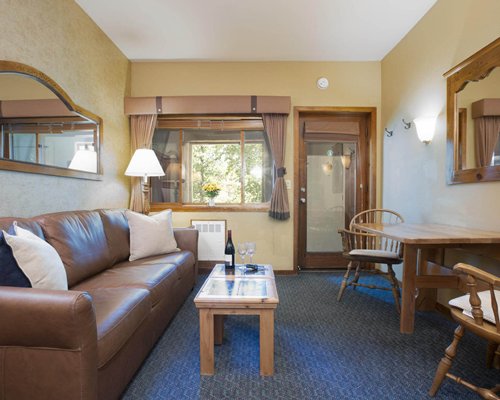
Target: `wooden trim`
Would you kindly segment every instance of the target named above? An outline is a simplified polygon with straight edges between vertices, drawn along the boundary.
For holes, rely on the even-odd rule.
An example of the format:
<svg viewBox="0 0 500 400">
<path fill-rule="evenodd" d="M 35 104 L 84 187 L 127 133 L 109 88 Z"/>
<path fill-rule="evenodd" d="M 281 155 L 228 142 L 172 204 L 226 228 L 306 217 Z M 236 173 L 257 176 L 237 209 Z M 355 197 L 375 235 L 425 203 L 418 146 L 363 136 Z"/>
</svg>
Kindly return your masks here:
<svg viewBox="0 0 500 400">
<path fill-rule="evenodd" d="M 193 116 L 191 119 L 172 119 L 164 118 L 159 117 L 157 123 L 157 128 L 164 129 L 191 129 L 196 130 L 227 131 L 256 130 L 264 130 L 262 119 L 257 119 L 253 120 L 245 119 L 238 120 L 232 119 L 226 119 L 222 117 L 219 119 L 213 117 L 209 119 L 201 119 Z"/>
<path fill-rule="evenodd" d="M 269 210 L 269 203 L 240 205 L 238 204 L 233 205 L 223 204 L 210 207 L 204 204 L 189 204 L 165 203 L 153 203 L 151 206 L 151 211 L 154 212 L 170 209 L 179 212 L 263 212 L 267 213 Z"/>
<path fill-rule="evenodd" d="M 94 173 L 74 170 L 51 166 L 31 163 L 0 159 L 0 169 L 20 172 L 24 172 L 48 175 L 82 179 L 99 181 L 102 180 L 102 176 Z"/>
<path fill-rule="evenodd" d="M 294 180 L 293 203 L 294 216 L 293 221 L 293 270 L 296 274 L 298 270 L 299 248 L 299 205 L 300 189 L 299 184 L 300 178 L 299 174 L 300 160 L 299 156 L 300 134 L 299 118 L 301 113 L 350 113 L 367 114 L 369 120 L 368 141 L 369 148 L 368 151 L 369 156 L 368 169 L 369 167 L 368 176 L 369 182 L 367 182 L 368 186 L 368 195 L 367 204 L 369 208 L 375 208 L 376 204 L 376 188 L 377 158 L 377 132 L 376 117 L 377 111 L 376 107 L 363 107 L 309 106 L 296 106 L 293 108 L 294 128 L 294 172 L 293 176 Z"/>
<path fill-rule="evenodd" d="M 291 106 L 291 98 L 288 96 L 163 96 L 161 99 L 161 107 L 158 107 L 157 97 L 126 97 L 124 101 L 124 109 L 126 115 L 156 114 L 234 114 L 270 113 L 289 114 Z M 256 104 L 252 110 L 252 98 L 255 98 Z"/>
</svg>

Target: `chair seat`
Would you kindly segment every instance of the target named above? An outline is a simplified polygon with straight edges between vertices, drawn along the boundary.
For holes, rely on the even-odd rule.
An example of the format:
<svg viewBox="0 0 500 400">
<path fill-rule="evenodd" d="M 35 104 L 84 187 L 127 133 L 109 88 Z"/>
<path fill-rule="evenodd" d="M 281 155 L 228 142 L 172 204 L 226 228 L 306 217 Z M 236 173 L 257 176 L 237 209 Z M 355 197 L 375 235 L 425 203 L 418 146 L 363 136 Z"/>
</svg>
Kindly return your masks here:
<svg viewBox="0 0 500 400">
<path fill-rule="evenodd" d="M 354 249 L 349 252 L 348 256 L 360 261 L 372 262 L 379 263 L 385 263 L 398 264 L 402 261 L 398 254 L 393 252 L 381 250 L 363 249 Z"/>
<path fill-rule="evenodd" d="M 495 319 L 491 302 L 491 295 L 489 290 L 485 290 L 487 291 L 478 292 L 478 295 L 481 301 L 481 308 L 483 312 L 483 319 L 492 323 L 495 324 Z M 463 310 L 462 313 L 471 318 L 472 318 L 472 307 L 470 303 L 470 296 L 471 295 L 468 294 L 455 298 L 449 301 L 449 305 Z M 500 298 L 500 290 L 495 290 L 495 294 L 496 298 Z"/>
</svg>

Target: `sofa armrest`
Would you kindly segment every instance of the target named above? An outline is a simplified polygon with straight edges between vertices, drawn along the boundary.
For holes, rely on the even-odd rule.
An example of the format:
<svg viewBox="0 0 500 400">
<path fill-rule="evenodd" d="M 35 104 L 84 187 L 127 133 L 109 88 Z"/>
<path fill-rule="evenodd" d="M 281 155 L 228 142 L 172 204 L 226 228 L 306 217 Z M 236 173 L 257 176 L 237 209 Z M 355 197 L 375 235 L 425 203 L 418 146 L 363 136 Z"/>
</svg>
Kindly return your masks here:
<svg viewBox="0 0 500 400">
<path fill-rule="evenodd" d="M 177 243 L 178 248 L 182 250 L 188 250 L 192 252 L 194 256 L 195 260 L 195 280 L 198 274 L 198 240 L 199 234 L 198 230 L 193 227 L 188 227 L 184 228 L 174 228 L 174 236 Z"/>
<path fill-rule="evenodd" d="M 0 287 L 0 320 L 2 324 L 0 331 L 0 385 L 6 398 L 60 398 L 93 399 L 97 398 L 97 332 L 95 314 L 90 295 L 86 292 L 45 290 L 26 288 Z"/>
</svg>

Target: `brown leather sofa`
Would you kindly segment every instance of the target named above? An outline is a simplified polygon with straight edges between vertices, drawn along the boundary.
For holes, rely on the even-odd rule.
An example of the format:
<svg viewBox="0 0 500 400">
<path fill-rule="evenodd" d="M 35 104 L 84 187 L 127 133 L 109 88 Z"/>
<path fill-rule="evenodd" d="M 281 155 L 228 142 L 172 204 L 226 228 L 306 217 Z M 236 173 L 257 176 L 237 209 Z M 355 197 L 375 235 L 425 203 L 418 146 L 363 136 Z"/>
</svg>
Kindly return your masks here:
<svg viewBox="0 0 500 400">
<path fill-rule="evenodd" d="M 28 219 L 16 218 L 0 218 L 0 229 L 6 230 L 15 219 L 19 226 L 30 230 L 51 244 L 60 255 L 66 270 L 70 291 L 61 291 L 26 288 L 0 287 L 0 400 L 21 399 L 111 399 L 118 398 L 193 288 L 197 274 L 197 250 L 198 232 L 192 228 L 173 229 L 180 252 L 146 258 L 129 263 L 129 227 L 123 210 L 97 210 L 47 214 Z"/>
</svg>

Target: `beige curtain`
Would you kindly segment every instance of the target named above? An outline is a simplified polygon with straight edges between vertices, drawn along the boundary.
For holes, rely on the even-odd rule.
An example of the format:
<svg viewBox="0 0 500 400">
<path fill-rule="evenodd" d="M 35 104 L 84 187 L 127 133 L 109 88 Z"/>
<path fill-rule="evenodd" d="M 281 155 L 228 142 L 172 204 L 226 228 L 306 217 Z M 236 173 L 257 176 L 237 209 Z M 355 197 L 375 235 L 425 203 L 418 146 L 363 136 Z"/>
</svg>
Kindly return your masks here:
<svg viewBox="0 0 500 400">
<path fill-rule="evenodd" d="M 286 133 L 287 114 L 263 114 L 263 118 L 264 128 L 268 136 L 277 174 L 272 193 L 270 205 L 269 216 L 274 219 L 285 220 L 290 218 L 288 195 L 284 178 L 286 171 L 284 167 L 285 155 Z"/>
<path fill-rule="evenodd" d="M 496 116 L 484 116 L 475 118 L 474 122 L 475 134 L 475 147 L 476 163 L 478 167 L 483 167 L 491 165 L 491 162 L 498 139 L 500 131 L 500 117 Z"/>
<path fill-rule="evenodd" d="M 131 157 L 132 157 L 136 149 L 145 148 L 150 149 L 152 145 L 152 141 L 157 119 L 156 113 L 151 115 L 131 115 L 130 119 L 131 141 Z M 143 212 L 141 181 L 142 178 L 138 177 L 131 177 L 131 190 L 130 209 L 134 211 Z"/>
</svg>

